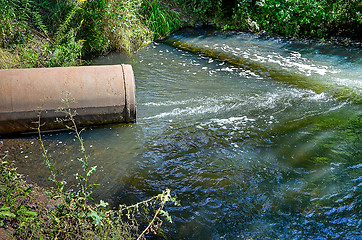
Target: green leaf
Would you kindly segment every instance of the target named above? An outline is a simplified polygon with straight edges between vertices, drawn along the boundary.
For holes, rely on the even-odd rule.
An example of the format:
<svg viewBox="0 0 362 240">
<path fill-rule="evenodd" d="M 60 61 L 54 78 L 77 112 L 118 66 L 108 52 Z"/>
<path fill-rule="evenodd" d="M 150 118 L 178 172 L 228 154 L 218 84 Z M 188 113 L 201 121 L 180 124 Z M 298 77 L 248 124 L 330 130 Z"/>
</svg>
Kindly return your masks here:
<svg viewBox="0 0 362 240">
<path fill-rule="evenodd" d="M 100 202 L 99 206 L 103 207 L 107 207 L 109 204 L 108 203 L 103 201 L 104 200 L 100 200 Z"/>
<path fill-rule="evenodd" d="M 102 217 L 99 216 L 97 212 L 93 211 L 92 210 L 90 214 L 88 214 L 88 217 L 90 217 L 94 220 L 93 221 L 92 223 L 97 225 L 99 228 L 101 223 Z"/>
<path fill-rule="evenodd" d="M 27 193 L 31 192 L 33 188 L 33 186 L 30 187 L 25 190 L 26 194 Z"/>
<path fill-rule="evenodd" d="M 10 207 L 2 206 L 0 209 L 0 211 L 5 211 L 10 210 Z"/>
<path fill-rule="evenodd" d="M 13 213 L 9 211 L 1 211 L 0 214 L 0 218 L 8 218 L 15 217 L 17 216 Z"/>
<path fill-rule="evenodd" d="M 90 167 L 92 168 L 88 171 L 87 176 L 89 176 L 95 171 L 96 171 L 97 166 L 92 166 L 94 167 Z"/>
<path fill-rule="evenodd" d="M 75 178 L 78 179 L 85 180 L 85 179 L 82 175 L 77 173 L 76 175 L 75 173 Z"/>
<path fill-rule="evenodd" d="M 160 213 L 162 216 L 166 217 L 167 221 L 170 221 L 168 222 L 172 223 L 172 219 L 168 212 L 163 210 L 161 210 Z"/>
<path fill-rule="evenodd" d="M 89 188 L 93 188 L 97 186 L 99 186 L 99 184 L 92 184 L 87 187 Z"/>
<path fill-rule="evenodd" d="M 26 223 L 25 222 L 21 222 L 19 226 L 20 228 L 21 226 L 21 228 L 26 226 Z"/>
<path fill-rule="evenodd" d="M 54 217 L 54 221 L 57 223 L 60 223 L 60 219 L 58 217 Z"/>
<path fill-rule="evenodd" d="M 18 212 L 21 213 L 23 215 L 32 216 L 36 217 L 38 215 L 37 212 L 35 212 L 27 210 L 22 210 Z"/>
</svg>

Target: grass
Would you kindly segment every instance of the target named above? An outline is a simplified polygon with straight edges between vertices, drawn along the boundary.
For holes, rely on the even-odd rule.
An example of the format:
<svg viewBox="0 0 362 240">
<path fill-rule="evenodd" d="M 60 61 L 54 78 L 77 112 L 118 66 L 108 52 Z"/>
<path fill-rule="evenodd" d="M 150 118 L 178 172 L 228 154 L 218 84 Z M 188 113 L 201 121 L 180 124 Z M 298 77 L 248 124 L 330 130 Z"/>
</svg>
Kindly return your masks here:
<svg viewBox="0 0 362 240">
<path fill-rule="evenodd" d="M 154 34 L 154 38 L 158 39 L 166 36 L 178 29 L 182 26 L 182 22 L 180 19 L 179 13 L 175 11 L 170 11 L 165 5 L 161 4 L 161 0 L 155 0 L 151 1 L 147 0 L 143 0 L 144 3 L 143 6 L 144 15 L 147 16 L 147 24 Z"/>
<path fill-rule="evenodd" d="M 4 11 L 0 16 L 0 69 L 70 66 L 85 64 L 83 60 L 114 51 L 131 54 L 156 39 L 162 37 L 179 28 L 181 24 L 177 14 L 163 5 L 157 0 L 150 3 L 148 0 L 68 0 L 60 1 L 38 0 L 0 0 L 0 8 Z"/>
</svg>

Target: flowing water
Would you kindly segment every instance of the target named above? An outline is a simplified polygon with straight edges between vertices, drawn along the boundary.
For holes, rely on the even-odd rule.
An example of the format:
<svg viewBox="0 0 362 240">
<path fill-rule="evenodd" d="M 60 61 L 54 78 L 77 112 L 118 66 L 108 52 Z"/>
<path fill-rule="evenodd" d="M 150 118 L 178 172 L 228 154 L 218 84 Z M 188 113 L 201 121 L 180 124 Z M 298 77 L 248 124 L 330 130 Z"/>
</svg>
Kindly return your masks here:
<svg viewBox="0 0 362 240">
<path fill-rule="evenodd" d="M 131 58 L 116 54 L 96 59 L 93 64 L 109 64 L 132 63 L 136 79 L 138 108 L 137 124 L 108 126 L 85 131 L 83 135 L 87 148 L 93 153 L 92 162 L 99 167 L 93 179 L 102 185 L 95 191 L 96 200 L 105 199 L 115 206 L 120 203 L 132 203 L 152 196 L 168 188 L 181 200 L 181 207 L 168 207 L 175 223 L 165 223 L 164 228 L 169 239 L 344 239 L 362 239 L 362 181 L 361 132 L 362 52 L 360 48 L 346 47 L 317 43 L 296 42 L 238 33 L 221 33 L 206 31 L 186 31 L 171 38 L 198 48 L 206 48 L 228 54 L 244 62 L 244 69 L 223 59 L 216 59 L 200 51 L 193 53 L 162 43 L 154 43 L 141 50 Z M 45 135 L 46 143 L 58 160 L 57 164 L 65 173 L 71 176 L 78 148 L 69 132 Z M 31 146 L 35 140 L 28 136 L 29 144 L 25 147 L 19 144 L 8 151 L 17 157 L 19 170 L 40 182 L 48 175 L 42 167 L 41 156 Z M 278 81 L 278 71 L 281 75 L 287 73 L 291 81 Z M 299 84 L 299 80 L 309 84 Z"/>
</svg>

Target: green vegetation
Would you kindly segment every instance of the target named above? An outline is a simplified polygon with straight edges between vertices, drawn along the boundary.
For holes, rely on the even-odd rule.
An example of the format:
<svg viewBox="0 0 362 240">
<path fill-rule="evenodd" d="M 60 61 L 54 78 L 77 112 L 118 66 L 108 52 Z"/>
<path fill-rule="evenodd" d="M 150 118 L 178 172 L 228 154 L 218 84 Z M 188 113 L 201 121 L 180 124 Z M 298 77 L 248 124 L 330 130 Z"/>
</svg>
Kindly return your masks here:
<svg viewBox="0 0 362 240">
<path fill-rule="evenodd" d="M 225 30 L 231 29 L 236 30 L 259 32 L 265 31 L 269 33 L 295 37 L 325 38 L 336 36 L 350 36 L 360 38 L 362 19 L 362 3 L 357 0 L 328 1 L 324 0 L 310 0 L 306 1 L 296 0 L 181 0 L 70 0 L 59 1 L 40 0 L 0 0 L 0 7 L 2 11 L 0 18 L 0 69 L 14 68 L 69 66 L 84 64 L 83 60 L 113 51 L 126 52 L 130 54 L 157 38 L 161 38 L 180 28 L 183 24 L 180 19 L 182 15 L 190 22 L 201 21 L 207 23 L 213 23 Z M 182 14 L 170 9 L 170 6 L 177 9 L 182 9 Z M 185 17 L 185 14 L 193 17 Z"/>
<path fill-rule="evenodd" d="M 82 64 L 82 60 L 112 51 L 126 52 L 130 54 L 155 39 L 166 35 L 178 28 L 181 24 L 176 13 L 161 5 L 159 1 L 135 0 L 126 1 L 120 0 L 68 0 L 60 1 L 38 0 L 0 0 L 0 7 L 2 11 L 0 18 L 0 68 L 17 68 L 40 67 L 70 66 Z"/>
<path fill-rule="evenodd" d="M 205 22 L 210 22 L 221 23 L 224 29 L 231 29 L 256 32 L 263 31 L 270 33 L 296 37 L 324 38 L 334 36 L 349 36 L 361 38 L 360 34 L 362 22 L 362 2 L 358 0 L 342 0 L 340 1 L 334 0 L 329 1 L 323 0 L 225 0 L 221 1 L 215 0 L 172 0 L 197 16 L 200 16 L 199 19 Z"/>
<path fill-rule="evenodd" d="M 169 8 L 161 4 L 159 0 L 147 1 L 149 0 L 144 0 L 144 15 L 148 17 L 147 24 L 153 33 L 155 38 L 161 38 L 166 36 L 174 31 L 178 30 L 182 26 L 182 22 L 179 18 L 178 13 L 174 11 L 170 11 Z"/>
<path fill-rule="evenodd" d="M 170 190 L 166 190 L 162 193 L 149 199 L 130 206 L 121 205 L 118 210 L 110 210 L 107 203 L 101 200 L 99 204 L 91 204 L 92 196 L 92 189 L 97 185 L 89 183 L 89 178 L 96 170 L 97 166 L 91 166 L 89 162 L 89 156 L 84 146 L 84 142 L 74 120 L 75 113 L 69 107 L 69 100 L 65 100 L 65 107 L 58 110 L 66 115 L 61 121 L 71 130 L 75 132 L 75 138 L 80 142 L 80 151 L 82 156 L 77 159 L 81 166 L 74 176 L 77 183 L 73 190 L 67 189 L 65 183 L 71 179 L 62 179 L 61 172 L 55 169 L 53 160 L 46 149 L 40 131 L 40 114 L 38 128 L 40 141 L 46 166 L 49 168 L 50 174 L 49 180 L 55 184 L 55 190 L 46 194 L 43 190 L 33 185 L 27 184 L 17 172 L 12 162 L 8 162 L 5 155 L 0 158 L 0 229 L 9 229 L 6 233 L 10 239 L 132 239 L 145 239 L 145 235 L 150 233 L 162 234 L 161 230 L 162 222 L 161 217 L 168 221 L 172 222 L 171 218 L 165 208 L 168 203 L 179 204 L 175 196 L 171 196 Z"/>
</svg>

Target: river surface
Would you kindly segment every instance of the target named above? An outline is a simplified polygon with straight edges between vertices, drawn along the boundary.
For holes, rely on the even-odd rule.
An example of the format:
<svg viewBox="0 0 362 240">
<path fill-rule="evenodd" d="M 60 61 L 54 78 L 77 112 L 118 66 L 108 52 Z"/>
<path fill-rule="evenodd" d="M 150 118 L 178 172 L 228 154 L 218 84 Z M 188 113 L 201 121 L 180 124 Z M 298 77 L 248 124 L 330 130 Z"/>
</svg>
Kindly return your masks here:
<svg viewBox="0 0 362 240">
<path fill-rule="evenodd" d="M 136 79 L 138 112 L 137 124 L 107 126 L 90 129 L 82 133 L 87 148 L 92 154 L 91 163 L 98 166 L 93 180 L 101 185 L 94 191 L 96 201 L 103 199 L 115 206 L 121 203 L 131 204 L 159 193 L 168 187 L 181 200 L 181 207 L 167 207 L 175 222 L 163 224 L 168 239 L 362 239 L 362 189 L 361 122 L 362 106 L 354 102 L 362 93 L 362 50 L 358 48 L 337 46 L 324 43 L 305 43 L 238 33 L 220 33 L 200 30 L 180 32 L 174 37 L 181 41 L 231 54 L 282 71 L 305 76 L 312 82 L 328 86 L 328 90 L 320 92 L 293 84 L 277 81 L 255 72 L 237 67 L 202 54 L 195 54 L 161 43 L 154 43 L 141 50 L 132 57 L 114 54 L 94 60 L 94 64 L 132 64 Z M 42 166 L 42 158 L 38 150 L 35 137 L 29 136 L 23 140 L 27 143 L 15 144 L 7 150 L 9 157 L 16 156 L 19 170 L 43 185 L 48 174 Z M 45 142 L 65 175 L 73 175 L 78 148 L 71 133 L 45 134 Z M 352 97 L 337 99 L 334 89 L 342 86 L 345 91 L 354 93 Z M 4 143 L 10 142 L 15 140 L 5 138 Z"/>
</svg>

